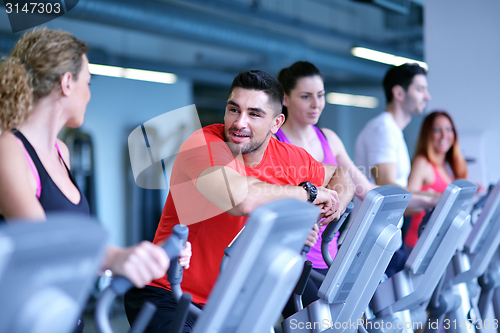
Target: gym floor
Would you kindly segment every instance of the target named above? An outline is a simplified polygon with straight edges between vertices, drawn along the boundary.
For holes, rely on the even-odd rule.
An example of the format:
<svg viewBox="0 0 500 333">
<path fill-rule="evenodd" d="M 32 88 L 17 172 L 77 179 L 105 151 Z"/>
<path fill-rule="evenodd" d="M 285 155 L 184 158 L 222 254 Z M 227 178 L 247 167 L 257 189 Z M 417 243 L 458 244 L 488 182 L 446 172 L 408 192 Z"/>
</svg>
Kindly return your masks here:
<svg viewBox="0 0 500 333">
<path fill-rule="evenodd" d="M 129 332 L 130 328 L 129 324 L 124 313 L 122 314 L 118 314 L 114 315 L 111 319 L 111 325 L 113 332 L 118 333 L 124 333 Z M 96 333 L 98 332 L 95 326 L 94 319 L 92 315 L 84 315 L 84 328 L 83 333 Z"/>
<path fill-rule="evenodd" d="M 117 298 L 114 303 L 111 312 L 110 317 L 110 321 L 113 332 L 118 333 L 126 333 L 130 331 L 130 326 L 126 317 L 122 298 Z M 94 317 L 94 310 L 92 299 L 91 299 L 83 316 L 84 324 L 84 328 L 83 333 L 97 333 Z"/>
<path fill-rule="evenodd" d="M 126 333 L 130 331 L 130 326 L 126 317 L 124 308 L 123 303 L 123 299 L 116 299 L 110 315 L 110 321 L 113 332 L 118 333 Z M 93 308 L 90 306 L 86 312 L 83 317 L 84 323 L 84 328 L 83 333 L 96 333 L 98 332 L 96 328 L 94 319 L 93 314 Z M 280 318 L 275 326 L 275 333 L 282 333 L 281 324 L 280 324 L 283 319 L 284 318 Z"/>
</svg>

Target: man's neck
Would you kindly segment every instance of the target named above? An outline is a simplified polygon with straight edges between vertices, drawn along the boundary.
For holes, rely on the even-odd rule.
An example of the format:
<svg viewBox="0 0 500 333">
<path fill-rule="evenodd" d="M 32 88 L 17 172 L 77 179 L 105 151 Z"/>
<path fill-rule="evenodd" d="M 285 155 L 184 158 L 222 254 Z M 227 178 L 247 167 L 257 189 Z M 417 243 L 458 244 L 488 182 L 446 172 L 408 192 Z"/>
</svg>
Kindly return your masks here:
<svg viewBox="0 0 500 333">
<path fill-rule="evenodd" d="M 393 118 L 398 126 L 401 130 L 404 130 L 409 123 L 410 123 L 412 116 L 404 111 L 402 108 L 389 104 L 387 107 L 386 112 L 388 112 Z"/>
</svg>

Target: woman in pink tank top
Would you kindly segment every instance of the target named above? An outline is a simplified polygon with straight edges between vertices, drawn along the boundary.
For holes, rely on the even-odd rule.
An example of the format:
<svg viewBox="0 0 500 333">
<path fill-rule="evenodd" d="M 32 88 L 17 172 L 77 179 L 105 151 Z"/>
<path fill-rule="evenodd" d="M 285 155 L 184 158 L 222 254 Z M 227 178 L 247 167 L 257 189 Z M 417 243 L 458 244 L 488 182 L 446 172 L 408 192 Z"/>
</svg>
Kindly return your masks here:
<svg viewBox="0 0 500 333">
<path fill-rule="evenodd" d="M 290 143 L 302 147 L 317 160 L 325 164 L 340 165 L 348 171 L 356 187 L 356 194 L 363 200 L 367 192 L 375 187 L 367 179 L 354 164 L 348 155 L 342 142 L 334 132 L 327 128 L 319 129 L 316 125 L 325 106 L 325 90 L 322 76 L 319 70 L 312 64 L 308 62 L 297 62 L 291 66 L 280 71 L 278 78 L 284 89 L 285 93 L 283 112 L 286 118 L 285 122 L 276 134 L 277 139 L 283 142 Z M 326 275 L 327 267 L 322 257 L 321 250 L 321 235 L 324 228 L 319 231 L 319 238 L 316 244 L 307 255 L 307 260 L 312 261 L 314 269 Z M 317 286 L 310 282 L 303 296 L 304 306 L 317 299 Z M 338 233 L 329 247 L 332 257 L 336 256 Z M 285 317 L 294 313 L 293 307 L 290 302 L 283 312 Z"/>
<path fill-rule="evenodd" d="M 449 114 L 443 111 L 435 111 L 427 116 L 423 122 L 416 150 L 416 155 L 412 163 L 411 171 L 408 182 L 408 189 L 411 191 L 430 191 L 438 193 L 443 193 L 449 183 L 458 178 L 467 178 L 467 168 L 465 159 L 461 152 L 455 127 Z M 425 215 L 425 210 L 413 215 L 411 221 L 410 225 L 404 237 L 404 243 L 413 249 L 418 239 L 418 229 L 424 215 Z"/>
</svg>

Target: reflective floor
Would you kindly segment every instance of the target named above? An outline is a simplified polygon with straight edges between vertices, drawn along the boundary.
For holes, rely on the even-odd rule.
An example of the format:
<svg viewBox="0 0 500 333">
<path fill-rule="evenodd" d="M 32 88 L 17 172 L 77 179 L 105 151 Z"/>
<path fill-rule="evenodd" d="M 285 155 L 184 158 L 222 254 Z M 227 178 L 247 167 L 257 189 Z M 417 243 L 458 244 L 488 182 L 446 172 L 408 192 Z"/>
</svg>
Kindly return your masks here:
<svg viewBox="0 0 500 333">
<path fill-rule="evenodd" d="M 130 326 L 127 320 L 123 304 L 123 299 L 116 299 L 111 311 L 110 318 L 110 322 L 114 333 L 126 333 L 130 331 Z M 92 301 L 91 300 L 86 312 L 83 317 L 84 323 L 84 333 L 97 333 L 97 331 L 93 315 L 93 310 Z"/>
<path fill-rule="evenodd" d="M 127 320 L 123 304 L 123 299 L 117 299 L 112 309 L 112 312 L 110 316 L 111 327 L 112 327 L 114 333 L 126 333 L 130 331 L 130 326 Z M 83 317 L 84 321 L 84 333 L 98 333 L 93 316 L 93 309 L 92 305 L 89 305 L 87 310 Z M 275 327 L 275 333 L 282 333 L 280 322 L 281 324 L 282 318 L 281 317 Z"/>
</svg>

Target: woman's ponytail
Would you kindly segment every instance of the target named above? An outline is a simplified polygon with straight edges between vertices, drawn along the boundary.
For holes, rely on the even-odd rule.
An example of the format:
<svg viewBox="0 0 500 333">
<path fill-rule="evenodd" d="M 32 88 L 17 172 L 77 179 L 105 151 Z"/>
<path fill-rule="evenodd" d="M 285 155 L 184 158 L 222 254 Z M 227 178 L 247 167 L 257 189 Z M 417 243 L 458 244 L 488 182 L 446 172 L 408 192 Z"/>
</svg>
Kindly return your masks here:
<svg viewBox="0 0 500 333">
<path fill-rule="evenodd" d="M 33 90 L 31 84 L 31 78 L 28 67 L 15 57 L 11 56 L 4 61 L 0 62 L 0 133 L 10 130 L 19 126 L 29 117 L 33 104 Z"/>
</svg>

